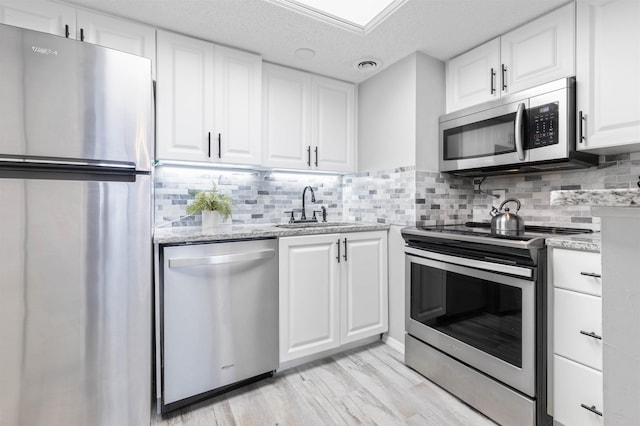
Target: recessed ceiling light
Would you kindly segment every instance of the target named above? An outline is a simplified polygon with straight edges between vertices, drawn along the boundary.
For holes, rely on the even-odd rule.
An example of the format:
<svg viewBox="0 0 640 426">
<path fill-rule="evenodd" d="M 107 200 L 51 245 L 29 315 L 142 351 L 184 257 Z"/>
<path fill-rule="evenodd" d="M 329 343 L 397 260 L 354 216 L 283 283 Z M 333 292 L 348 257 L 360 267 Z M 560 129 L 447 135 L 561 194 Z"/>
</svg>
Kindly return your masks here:
<svg viewBox="0 0 640 426">
<path fill-rule="evenodd" d="M 310 59 L 314 57 L 316 53 L 313 49 L 307 48 L 298 48 L 294 53 L 296 57 L 303 59 Z"/>
<path fill-rule="evenodd" d="M 375 58 L 364 58 L 359 60 L 354 63 L 354 67 L 358 70 L 364 72 L 372 72 L 378 69 L 382 64 L 382 60 Z"/>
</svg>

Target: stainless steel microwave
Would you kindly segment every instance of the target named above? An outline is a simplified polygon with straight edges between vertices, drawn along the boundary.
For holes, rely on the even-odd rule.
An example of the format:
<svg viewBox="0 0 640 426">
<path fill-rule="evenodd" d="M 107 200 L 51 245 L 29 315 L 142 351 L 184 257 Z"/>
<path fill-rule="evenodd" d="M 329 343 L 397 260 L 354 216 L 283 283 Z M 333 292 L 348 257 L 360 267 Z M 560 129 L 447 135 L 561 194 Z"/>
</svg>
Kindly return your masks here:
<svg viewBox="0 0 640 426">
<path fill-rule="evenodd" d="M 571 77 L 551 82 L 528 90 L 505 96 L 498 100 L 451 113 L 440 117 L 440 145 L 439 159 L 440 171 L 459 175 L 472 176 L 503 174 L 514 172 L 534 172 L 556 169 L 570 169 L 591 167 L 598 164 L 598 156 L 576 151 L 575 78 Z"/>
</svg>

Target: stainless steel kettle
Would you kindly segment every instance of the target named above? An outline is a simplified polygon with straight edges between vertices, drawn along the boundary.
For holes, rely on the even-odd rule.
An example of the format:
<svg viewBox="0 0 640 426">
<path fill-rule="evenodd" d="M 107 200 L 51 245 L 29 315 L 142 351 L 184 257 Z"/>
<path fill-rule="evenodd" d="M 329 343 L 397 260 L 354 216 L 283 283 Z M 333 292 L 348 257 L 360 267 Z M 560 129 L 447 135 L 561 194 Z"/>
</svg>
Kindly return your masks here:
<svg viewBox="0 0 640 426">
<path fill-rule="evenodd" d="M 525 229 L 524 219 L 516 214 L 520 209 L 521 203 L 518 199 L 510 198 L 502 202 L 499 208 L 492 207 L 490 214 L 492 216 L 491 223 L 491 230 L 493 233 L 506 235 L 522 233 Z M 505 204 L 510 202 L 514 202 L 517 204 L 516 213 L 511 213 L 508 207 L 504 208 L 504 212 L 501 212 Z"/>
</svg>

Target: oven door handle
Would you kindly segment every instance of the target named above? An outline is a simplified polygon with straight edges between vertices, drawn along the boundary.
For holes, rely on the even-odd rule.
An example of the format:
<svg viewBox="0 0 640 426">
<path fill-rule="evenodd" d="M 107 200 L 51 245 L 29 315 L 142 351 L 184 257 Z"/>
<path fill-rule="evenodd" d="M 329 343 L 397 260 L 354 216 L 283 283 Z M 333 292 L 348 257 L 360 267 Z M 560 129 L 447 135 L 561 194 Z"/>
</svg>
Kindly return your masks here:
<svg viewBox="0 0 640 426">
<path fill-rule="evenodd" d="M 465 258 L 439 253 L 419 249 L 411 247 L 405 247 L 405 253 L 414 256 L 433 260 L 457 265 L 470 268 L 475 268 L 491 272 L 505 273 L 529 279 L 530 280 L 534 279 L 532 270 L 528 268 L 473 259 Z"/>
</svg>

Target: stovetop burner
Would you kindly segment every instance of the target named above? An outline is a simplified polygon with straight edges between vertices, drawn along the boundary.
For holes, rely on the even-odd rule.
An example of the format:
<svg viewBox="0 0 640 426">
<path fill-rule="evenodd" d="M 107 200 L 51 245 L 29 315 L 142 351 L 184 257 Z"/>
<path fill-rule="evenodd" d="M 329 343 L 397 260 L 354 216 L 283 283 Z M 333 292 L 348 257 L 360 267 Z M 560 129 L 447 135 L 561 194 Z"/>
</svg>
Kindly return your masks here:
<svg viewBox="0 0 640 426">
<path fill-rule="evenodd" d="M 554 227 L 530 225 L 526 226 L 524 232 L 514 232 L 507 235 L 495 233 L 491 231 L 491 224 L 488 222 L 467 222 L 463 224 L 414 227 L 404 228 L 403 234 L 409 234 L 415 236 L 412 238 L 432 238 L 473 242 L 519 248 L 525 248 L 544 247 L 545 243 L 545 239 L 557 235 L 568 235 L 588 233 L 594 232 L 589 229 Z"/>
</svg>

